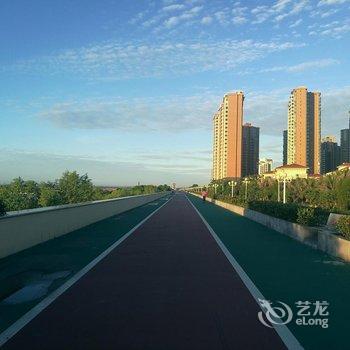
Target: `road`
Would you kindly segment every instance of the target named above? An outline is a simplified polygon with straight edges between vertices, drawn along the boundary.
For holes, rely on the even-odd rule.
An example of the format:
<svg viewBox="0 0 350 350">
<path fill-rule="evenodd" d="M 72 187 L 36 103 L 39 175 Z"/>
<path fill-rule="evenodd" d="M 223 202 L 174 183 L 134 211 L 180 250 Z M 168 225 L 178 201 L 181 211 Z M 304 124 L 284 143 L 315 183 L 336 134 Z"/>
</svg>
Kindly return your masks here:
<svg viewBox="0 0 350 350">
<path fill-rule="evenodd" d="M 200 216 L 189 200 L 182 194 L 177 194 L 158 210 L 110 253 L 20 330 L 4 345 L 4 349 L 174 349 L 284 349 L 285 345 L 276 331 L 261 324 L 257 317 L 260 308 L 250 292 L 215 240 Z"/>
</svg>

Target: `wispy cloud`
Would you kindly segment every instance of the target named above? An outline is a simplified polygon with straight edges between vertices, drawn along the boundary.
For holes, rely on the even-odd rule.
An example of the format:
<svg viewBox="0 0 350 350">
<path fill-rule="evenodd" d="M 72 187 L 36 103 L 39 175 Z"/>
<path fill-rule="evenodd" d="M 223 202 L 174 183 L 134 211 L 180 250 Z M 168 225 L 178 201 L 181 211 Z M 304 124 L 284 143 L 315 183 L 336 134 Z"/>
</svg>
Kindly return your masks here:
<svg viewBox="0 0 350 350">
<path fill-rule="evenodd" d="M 210 71 L 226 71 L 245 63 L 253 61 L 272 53 L 302 47 L 303 43 L 273 41 L 265 42 L 249 40 L 221 40 L 223 41 L 189 42 L 180 42 L 153 44 L 146 44 L 134 42 L 110 42 L 102 44 L 64 51 L 54 55 L 16 63 L 11 66 L 3 66 L 0 71 L 16 71 L 16 73 L 28 73 L 48 76 L 49 75 L 71 74 L 82 79 L 118 80 L 179 75 Z"/>
<path fill-rule="evenodd" d="M 322 0 L 318 2 L 318 6 L 335 5 L 339 5 L 347 2 L 350 0 Z"/>
<path fill-rule="evenodd" d="M 185 8 L 185 5 L 181 4 L 171 4 L 173 5 L 169 5 L 162 8 L 162 11 L 166 11 L 167 12 L 181 10 Z"/>
<path fill-rule="evenodd" d="M 256 24 L 262 23 L 270 19 L 276 22 L 280 22 L 286 18 L 292 16 L 296 15 L 305 10 L 309 9 L 309 0 L 299 0 L 295 1 L 287 0 L 277 0 L 272 6 L 262 5 L 257 6 L 250 11 L 256 17 L 251 23 Z"/>
<path fill-rule="evenodd" d="M 329 58 L 327 59 L 323 59 L 312 61 L 303 62 L 295 65 L 285 66 L 277 66 L 260 70 L 260 72 L 266 73 L 269 72 L 278 72 L 282 71 L 290 73 L 296 73 L 306 71 L 323 68 L 339 64 L 341 62 L 338 60 Z"/>
<path fill-rule="evenodd" d="M 113 129 L 117 131 L 137 132 L 152 131 L 173 132 L 195 130 L 202 129 L 209 130 L 211 126 L 210 121 L 212 115 L 219 100 L 219 96 L 211 96 L 196 95 L 187 97 L 175 96 L 162 99 L 156 98 L 147 98 L 123 99 L 119 98 L 78 100 L 78 101 L 59 103 L 54 105 L 49 108 L 42 111 L 39 115 L 42 119 L 46 120 L 61 128 L 76 129 Z"/>
<path fill-rule="evenodd" d="M 341 39 L 344 35 L 350 32 L 350 19 L 346 19 L 342 21 L 335 20 L 331 22 L 324 24 L 315 24 L 312 26 L 312 30 L 309 31 L 309 35 L 314 36 L 316 35 L 328 37 L 332 37 L 337 39 Z"/>
</svg>

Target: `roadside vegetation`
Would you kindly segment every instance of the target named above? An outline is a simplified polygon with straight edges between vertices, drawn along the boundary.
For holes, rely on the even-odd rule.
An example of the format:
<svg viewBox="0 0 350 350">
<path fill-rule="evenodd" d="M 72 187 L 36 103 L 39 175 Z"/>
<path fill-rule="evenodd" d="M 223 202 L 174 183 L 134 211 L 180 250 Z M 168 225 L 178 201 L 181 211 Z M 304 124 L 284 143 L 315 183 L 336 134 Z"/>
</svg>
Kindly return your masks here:
<svg viewBox="0 0 350 350">
<path fill-rule="evenodd" d="M 158 186 L 152 185 L 142 185 L 131 187 L 121 187 L 110 189 L 101 188 L 93 185 L 91 180 L 87 174 L 80 175 L 75 171 L 71 172 L 65 171 L 60 178 L 53 182 L 44 182 L 40 183 L 30 180 L 26 181 L 21 178 L 13 179 L 11 183 L 0 186 L 0 215 L 4 214 L 8 211 L 12 211 L 59 205 L 85 202 L 97 200 L 110 199 L 128 196 L 147 194 L 171 190 L 168 185 L 162 185 Z"/>
<path fill-rule="evenodd" d="M 339 171 L 319 178 L 297 179 L 290 181 L 286 183 L 286 204 L 282 204 L 283 192 L 283 184 L 280 183 L 280 201 L 278 201 L 278 185 L 276 180 L 271 178 L 253 177 L 249 178 L 247 183 L 242 180 L 234 182 L 233 190 L 229 180 L 213 181 L 207 189 L 210 197 L 267 214 L 278 218 L 308 226 L 320 226 L 325 225 L 330 212 L 350 215 L 350 170 L 345 171 Z M 350 216 L 346 216 L 339 224 L 337 228 L 341 235 L 350 239 Z M 196 188 L 195 184 L 191 187 Z"/>
</svg>

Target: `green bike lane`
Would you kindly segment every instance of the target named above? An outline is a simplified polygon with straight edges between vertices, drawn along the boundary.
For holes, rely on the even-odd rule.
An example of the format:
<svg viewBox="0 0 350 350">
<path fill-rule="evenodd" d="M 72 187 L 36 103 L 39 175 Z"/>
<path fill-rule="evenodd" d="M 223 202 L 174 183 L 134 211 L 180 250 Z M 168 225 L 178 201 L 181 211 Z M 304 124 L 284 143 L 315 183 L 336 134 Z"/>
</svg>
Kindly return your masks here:
<svg viewBox="0 0 350 350">
<path fill-rule="evenodd" d="M 169 195 L 155 201 L 134 209 L 111 217 L 74 231 L 65 235 L 35 246 L 0 260 L 0 334 L 22 316 L 87 265 L 98 256 L 132 229 L 139 223 L 156 210 L 168 200 Z"/>
<path fill-rule="evenodd" d="M 210 203 L 206 202 L 192 195 L 188 195 L 189 198 L 215 232 L 229 251 L 267 300 L 275 302 L 281 301 L 290 306 L 293 312 L 293 319 L 287 326 L 306 349 L 344 349 L 348 347 L 348 340 L 350 305 L 349 297 L 350 283 L 350 265 L 300 243 L 286 236 L 257 223 Z M 298 316 L 296 314 L 299 309 L 295 303 L 299 301 L 306 302 L 326 301 L 330 304 L 325 311 L 329 312 L 328 321 L 328 328 L 323 328 L 319 325 L 297 325 L 295 321 Z M 309 310 L 304 312 L 315 312 L 315 306 L 311 305 Z"/>
</svg>

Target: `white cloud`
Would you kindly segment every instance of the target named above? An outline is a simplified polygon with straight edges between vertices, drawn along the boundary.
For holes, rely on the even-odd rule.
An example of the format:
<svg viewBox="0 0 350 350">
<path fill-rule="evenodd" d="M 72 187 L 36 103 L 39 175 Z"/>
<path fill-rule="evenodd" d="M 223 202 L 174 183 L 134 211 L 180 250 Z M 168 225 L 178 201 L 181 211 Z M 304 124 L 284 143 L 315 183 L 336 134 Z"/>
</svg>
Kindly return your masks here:
<svg viewBox="0 0 350 350">
<path fill-rule="evenodd" d="M 294 22 L 288 27 L 293 28 L 294 28 L 298 26 L 302 23 L 302 19 L 299 19 Z"/>
<path fill-rule="evenodd" d="M 169 18 L 164 21 L 164 26 L 167 28 L 171 28 L 177 25 L 182 22 L 195 18 L 202 9 L 202 6 L 196 6 L 192 8 L 183 12 L 177 16 L 173 16 Z"/>
<path fill-rule="evenodd" d="M 323 68 L 335 65 L 341 63 L 337 60 L 333 59 L 320 59 L 320 60 L 304 62 L 302 63 L 290 66 L 278 66 L 270 68 L 268 68 L 260 70 L 260 72 L 266 73 L 267 72 L 275 72 L 282 71 L 292 73 L 294 73 L 306 71 Z"/>
<path fill-rule="evenodd" d="M 153 131 L 174 132 L 198 129 L 204 129 L 208 130 L 210 127 L 210 117 L 215 110 L 215 105 L 219 100 L 217 96 L 210 97 L 198 95 L 188 97 L 174 96 L 163 98 L 146 98 L 124 99 L 118 98 L 92 99 L 58 103 L 45 110 L 41 111 L 39 115 L 42 119 L 46 120 L 61 128 L 70 129 L 113 129 L 118 131 L 127 132 Z"/>
<path fill-rule="evenodd" d="M 162 10 L 167 12 L 181 10 L 185 8 L 186 7 L 182 4 L 171 4 L 173 5 L 169 5 L 162 8 Z"/>
<path fill-rule="evenodd" d="M 211 24 L 213 20 L 212 17 L 208 16 L 206 16 L 201 19 L 201 23 L 205 25 Z"/>
<path fill-rule="evenodd" d="M 309 0 L 297 0 L 293 1 L 289 0 L 277 0 L 273 6 L 269 7 L 265 5 L 260 5 L 252 9 L 251 12 L 255 17 L 255 20 L 252 21 L 253 24 L 257 24 L 262 23 L 271 18 L 274 22 L 279 22 L 283 20 L 288 17 L 297 15 L 301 12 L 310 8 L 309 4 Z"/>
<path fill-rule="evenodd" d="M 320 2 L 319 0 L 318 6 L 333 5 L 339 5 L 344 3 L 350 0 L 321 0 Z"/>
<path fill-rule="evenodd" d="M 20 73 L 26 73 L 44 75 L 74 74 L 77 78 L 92 80 L 118 80 L 151 77 L 156 77 L 188 74 L 209 71 L 227 71 L 244 63 L 253 61 L 272 53 L 304 46 L 304 43 L 280 42 L 274 41 L 264 42 L 249 40 L 238 41 L 234 40 L 224 40 L 209 42 L 180 42 L 156 44 L 149 44 L 133 42 L 112 42 L 64 51 L 54 56 L 44 57 L 35 60 L 18 62 L 10 66 L 2 66 L 0 70 L 6 71 L 11 70 Z"/>
<path fill-rule="evenodd" d="M 313 30 L 309 32 L 309 35 L 316 35 L 327 36 L 332 37 L 338 39 L 342 38 L 344 35 L 350 32 L 350 23 L 349 19 L 346 19 L 342 21 L 335 20 L 331 22 L 324 24 L 315 24 L 312 28 Z"/>
<path fill-rule="evenodd" d="M 245 17 L 241 16 L 235 16 L 234 18 L 233 16 L 232 22 L 235 24 L 240 25 L 238 24 L 243 24 L 247 22 L 247 19 Z"/>
</svg>

